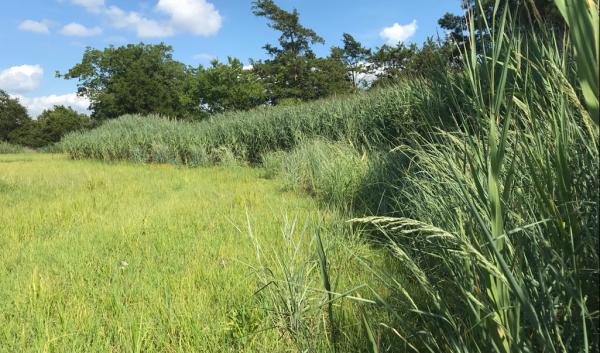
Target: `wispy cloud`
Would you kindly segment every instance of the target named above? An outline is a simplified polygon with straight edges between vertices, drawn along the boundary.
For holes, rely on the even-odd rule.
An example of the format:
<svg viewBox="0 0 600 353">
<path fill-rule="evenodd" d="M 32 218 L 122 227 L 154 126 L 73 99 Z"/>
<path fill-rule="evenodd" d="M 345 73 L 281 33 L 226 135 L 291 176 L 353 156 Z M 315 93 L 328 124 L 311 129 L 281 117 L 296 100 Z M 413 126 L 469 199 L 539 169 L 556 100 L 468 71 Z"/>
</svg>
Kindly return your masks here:
<svg viewBox="0 0 600 353">
<path fill-rule="evenodd" d="M 32 117 L 38 117 L 44 110 L 53 108 L 56 105 L 63 105 L 71 108 L 79 112 L 89 114 L 88 108 L 90 103 L 87 98 L 78 96 L 76 93 L 68 93 L 70 94 L 41 96 L 37 97 L 26 97 L 19 95 L 12 95 L 16 98 L 25 106 Z"/>
<path fill-rule="evenodd" d="M 70 0 L 73 4 L 81 6 L 87 9 L 88 11 L 93 12 L 100 12 L 105 6 L 105 1 L 103 0 Z"/>
<path fill-rule="evenodd" d="M 18 28 L 23 31 L 27 31 L 35 33 L 45 34 L 49 34 L 50 32 L 49 25 L 49 21 L 46 20 L 38 21 L 28 19 L 23 21 L 19 24 Z"/>
<path fill-rule="evenodd" d="M 87 27 L 78 23 L 73 22 L 66 25 L 62 27 L 60 33 L 67 36 L 85 37 L 96 36 L 102 34 L 102 30 L 99 26 L 93 27 Z"/>
<path fill-rule="evenodd" d="M 194 61 L 195 60 L 209 62 L 217 58 L 214 55 L 206 53 L 198 53 L 193 56 Z"/>
</svg>

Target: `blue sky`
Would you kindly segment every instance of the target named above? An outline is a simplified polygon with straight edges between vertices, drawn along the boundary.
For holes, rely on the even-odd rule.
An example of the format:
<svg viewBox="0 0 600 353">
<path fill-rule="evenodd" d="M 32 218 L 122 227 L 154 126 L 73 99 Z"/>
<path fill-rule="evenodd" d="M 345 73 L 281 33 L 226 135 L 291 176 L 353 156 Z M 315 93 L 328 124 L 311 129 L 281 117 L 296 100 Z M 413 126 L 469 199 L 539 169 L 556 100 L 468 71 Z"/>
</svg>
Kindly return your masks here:
<svg viewBox="0 0 600 353">
<path fill-rule="evenodd" d="M 246 63 L 250 58 L 259 59 L 266 57 L 262 46 L 267 43 L 275 43 L 279 35 L 267 26 L 265 19 L 251 14 L 251 0 L 148 0 L 140 1 L 106 0 L 3 0 L 0 19 L 0 88 L 20 98 L 34 116 L 44 109 L 56 104 L 70 105 L 83 112 L 87 104 L 85 100 L 75 96 L 77 81 L 54 78 L 55 70 L 65 71 L 81 60 L 84 47 L 103 48 L 111 44 L 120 45 L 139 42 L 152 43 L 164 42 L 173 46 L 175 59 L 191 65 L 206 64 L 214 57 L 224 61 L 228 55 L 237 57 Z M 315 47 L 317 54 L 326 55 L 332 45 L 340 45 L 341 34 L 347 31 L 369 48 L 400 41 L 421 43 L 425 38 L 442 34 L 436 20 L 446 12 L 459 12 L 460 0 L 372 0 L 368 1 L 340 0 L 276 0 L 283 9 L 299 9 L 302 24 L 313 29 L 326 40 L 326 44 Z"/>
</svg>

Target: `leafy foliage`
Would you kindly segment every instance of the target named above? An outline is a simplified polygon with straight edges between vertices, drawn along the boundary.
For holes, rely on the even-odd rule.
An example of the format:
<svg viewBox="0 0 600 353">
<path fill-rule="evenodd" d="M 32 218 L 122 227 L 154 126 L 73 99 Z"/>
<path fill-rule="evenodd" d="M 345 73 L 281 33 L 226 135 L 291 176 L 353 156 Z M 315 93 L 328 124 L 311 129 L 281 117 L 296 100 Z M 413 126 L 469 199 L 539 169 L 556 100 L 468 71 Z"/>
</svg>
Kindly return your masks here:
<svg viewBox="0 0 600 353">
<path fill-rule="evenodd" d="M 363 45 L 351 35 L 347 33 L 343 33 L 343 48 L 341 48 L 341 58 L 346 67 L 351 80 L 354 87 L 362 87 L 366 85 L 363 78 L 362 80 L 360 76 L 368 73 L 369 69 L 368 64 L 371 54 L 371 50 L 362 46 Z"/>
<path fill-rule="evenodd" d="M 279 40 L 279 47 L 268 44 L 263 47 L 272 58 L 264 61 L 253 61 L 254 70 L 266 84 L 270 103 L 277 104 L 280 100 L 294 98 L 306 101 L 324 97 L 336 93 L 349 91 L 350 83 L 345 73 L 345 67 L 341 64 L 339 56 L 334 54 L 328 58 L 317 58 L 310 45 L 325 43 L 323 39 L 314 31 L 301 25 L 299 19 L 299 13 L 295 9 L 291 12 L 284 11 L 271 0 L 260 0 L 253 2 L 253 13 L 270 21 L 268 25 L 281 33 Z"/>
<path fill-rule="evenodd" d="M 17 129 L 10 133 L 10 140 L 18 144 L 36 148 L 46 146 L 58 142 L 67 134 L 74 131 L 83 130 L 93 127 L 93 123 L 89 117 L 83 114 L 78 113 L 71 108 L 60 105 L 44 111 L 36 120 L 30 120 Z"/>
<path fill-rule="evenodd" d="M 126 114 L 138 113 L 142 114 L 155 113 L 178 117 L 185 116 L 180 92 L 187 72 L 186 66 L 172 59 L 172 47 L 163 44 L 151 45 L 141 43 L 136 45 L 130 44 L 126 46 L 116 48 L 111 46 L 103 50 L 87 48 L 84 53 L 81 63 L 77 64 L 61 76 L 67 79 L 79 79 L 78 94 L 89 98 L 91 102 L 92 118 L 100 121 L 117 117 Z"/>
<path fill-rule="evenodd" d="M 215 60 L 211 62 L 211 67 L 205 69 L 200 67 L 197 77 L 198 81 L 197 98 L 200 103 L 201 109 L 209 113 L 218 113 L 231 110 L 247 110 L 266 103 L 267 99 L 265 86 L 257 76 L 252 69 L 244 69 L 243 64 L 237 59 L 229 57 L 226 65 Z"/>
<path fill-rule="evenodd" d="M 24 107 L 19 103 L 18 99 L 12 98 L 4 91 L 0 89 L 0 141 L 6 141 L 10 140 L 10 135 L 13 131 L 22 127 L 30 121 L 30 118 L 25 107 Z"/>
</svg>

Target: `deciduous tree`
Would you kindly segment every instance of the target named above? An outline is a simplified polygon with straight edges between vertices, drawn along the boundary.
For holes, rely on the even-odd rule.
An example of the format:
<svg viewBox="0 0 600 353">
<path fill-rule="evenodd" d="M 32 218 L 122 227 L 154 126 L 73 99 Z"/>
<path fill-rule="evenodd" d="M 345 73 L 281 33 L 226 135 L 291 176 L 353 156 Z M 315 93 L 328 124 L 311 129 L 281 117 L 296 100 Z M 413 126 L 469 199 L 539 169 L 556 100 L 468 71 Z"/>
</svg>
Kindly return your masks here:
<svg viewBox="0 0 600 353">
<path fill-rule="evenodd" d="M 8 141 L 10 133 L 19 128 L 31 120 L 25 107 L 21 105 L 18 99 L 12 98 L 4 91 L 0 89 L 0 141 Z"/>
<path fill-rule="evenodd" d="M 21 126 L 10 133 L 9 138 L 11 142 L 22 145 L 37 148 L 58 142 L 67 134 L 74 131 L 91 128 L 93 124 L 92 120 L 87 116 L 77 112 L 69 107 L 58 105 L 50 109 L 44 110 L 40 116 L 35 120 L 29 120 Z"/>
<path fill-rule="evenodd" d="M 164 44 L 150 45 L 141 43 L 136 45 L 132 44 L 120 47 L 109 47 L 103 50 L 87 48 L 84 53 L 82 61 L 70 69 L 62 76 L 66 79 L 78 79 L 78 94 L 89 98 L 91 102 L 92 118 L 99 120 L 104 120 L 118 117 L 124 114 L 137 113 L 141 114 L 156 113 L 174 117 L 181 117 L 184 113 L 179 91 L 183 86 L 186 74 L 186 66 L 172 59 L 172 47 Z"/>
<path fill-rule="evenodd" d="M 240 60 L 230 57 L 227 63 L 221 63 L 216 60 L 213 60 L 210 67 L 205 69 L 201 67 L 198 73 L 198 98 L 203 111 L 210 113 L 220 112 L 230 110 L 247 110 L 266 103 L 267 97 L 265 85 L 253 71 L 252 69 L 245 69 Z"/>
</svg>

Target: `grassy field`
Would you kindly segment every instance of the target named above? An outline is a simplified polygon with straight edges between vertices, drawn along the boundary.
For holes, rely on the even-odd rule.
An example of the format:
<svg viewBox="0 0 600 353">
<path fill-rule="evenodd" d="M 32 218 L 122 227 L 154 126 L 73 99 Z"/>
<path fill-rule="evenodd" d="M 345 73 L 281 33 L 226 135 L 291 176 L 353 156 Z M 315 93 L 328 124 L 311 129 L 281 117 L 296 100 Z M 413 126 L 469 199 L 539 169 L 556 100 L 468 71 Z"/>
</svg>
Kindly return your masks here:
<svg viewBox="0 0 600 353">
<path fill-rule="evenodd" d="M 0 331 L 0 350 L 19 351 L 189 352 L 193 351 L 300 352 L 600 352 L 599 239 L 599 134 L 597 92 L 597 52 L 580 50 L 589 44 L 583 33 L 555 33 L 535 23 L 525 31 L 509 8 L 498 3 L 480 44 L 462 49 L 464 63 L 426 81 L 405 81 L 399 86 L 342 99 L 335 98 L 291 107 L 267 107 L 248 112 L 222 114 L 200 123 L 185 123 L 154 116 L 127 116 L 105 123 L 93 131 L 69 135 L 59 146 L 74 162 L 61 155 L 25 154 L 0 156 L 0 272 Z M 597 12 L 581 1 L 560 12 L 582 10 L 568 21 L 597 25 Z M 473 22 L 468 34 L 476 36 Z"/>
<path fill-rule="evenodd" d="M 0 323 L 0 352 L 142 352 L 291 351 L 289 340 L 277 330 L 269 330 L 270 325 L 255 294 L 260 284 L 251 270 L 256 263 L 255 244 L 249 235 L 247 216 L 255 236 L 265 252 L 283 253 L 287 245 L 281 231 L 296 215 L 306 229 L 300 252 L 310 255 L 315 251 L 310 239 L 318 224 L 329 255 L 330 271 L 339 276 L 339 289 L 343 290 L 346 283 L 358 283 L 371 280 L 363 272 L 354 268 L 348 257 L 358 253 L 377 262 L 380 254 L 355 239 L 340 237 L 341 230 L 329 227 L 337 217 L 334 213 L 319 210 L 314 200 L 281 191 L 278 182 L 259 178 L 259 171 L 243 167 L 190 169 L 170 165 L 108 164 L 92 161 L 71 161 L 62 155 L 34 154 L 0 155 Z M 345 310 L 355 310 L 349 305 L 335 311 L 342 318 Z M 319 286 L 319 273 L 309 274 Z"/>
</svg>

